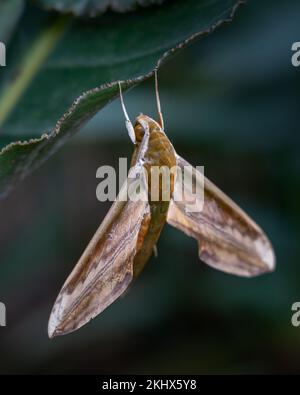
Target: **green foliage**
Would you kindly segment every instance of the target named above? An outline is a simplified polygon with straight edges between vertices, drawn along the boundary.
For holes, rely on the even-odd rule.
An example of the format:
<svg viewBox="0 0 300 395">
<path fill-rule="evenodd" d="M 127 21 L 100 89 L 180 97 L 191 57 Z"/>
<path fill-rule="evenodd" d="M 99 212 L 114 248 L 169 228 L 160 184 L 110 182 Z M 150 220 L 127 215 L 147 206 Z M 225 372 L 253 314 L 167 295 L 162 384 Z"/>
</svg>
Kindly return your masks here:
<svg viewBox="0 0 300 395">
<path fill-rule="evenodd" d="M 124 89 L 135 86 L 144 79 L 151 77 L 154 68 L 161 66 L 163 62 L 195 40 L 211 32 L 218 26 L 232 17 L 236 8 L 237 2 L 233 0 L 202 1 L 192 0 L 188 2 L 174 1 L 160 6 L 144 9 L 132 14 L 108 14 L 88 21 L 76 20 L 67 16 L 49 15 L 45 12 L 28 6 L 9 49 L 10 55 L 9 66 L 2 72 L 0 80 L 0 125 L 3 142 L 12 141 L 0 154 L 0 195 L 4 194 L 18 181 L 43 162 L 52 154 L 103 107 L 118 96 L 118 87 L 116 81 L 123 80 Z M 32 138 L 28 141 L 12 142 L 16 138 Z M 42 130 L 49 131 L 40 137 Z M 61 116 L 64 110 L 70 108 Z"/>
</svg>

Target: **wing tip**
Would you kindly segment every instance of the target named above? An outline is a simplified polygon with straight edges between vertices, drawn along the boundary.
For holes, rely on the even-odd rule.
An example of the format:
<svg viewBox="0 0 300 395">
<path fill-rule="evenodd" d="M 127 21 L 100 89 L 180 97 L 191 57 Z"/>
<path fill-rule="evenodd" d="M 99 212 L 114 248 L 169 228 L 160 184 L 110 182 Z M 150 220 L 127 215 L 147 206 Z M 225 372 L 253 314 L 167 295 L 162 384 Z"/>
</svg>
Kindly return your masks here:
<svg viewBox="0 0 300 395">
<path fill-rule="evenodd" d="M 50 324 L 49 322 L 48 329 L 48 335 L 49 339 L 53 339 L 54 337 L 58 336 L 58 333 L 55 327 L 50 326 Z"/>
<path fill-rule="evenodd" d="M 57 305 L 57 303 L 55 303 L 52 310 L 49 318 L 48 327 L 48 336 L 51 340 L 55 337 L 64 335 L 77 329 L 75 326 L 71 328 L 68 324 L 68 321 L 66 316 L 64 315 L 60 315 L 62 314 L 61 310 L 61 305 Z M 60 314 L 57 313 L 60 312 Z"/>
<path fill-rule="evenodd" d="M 262 259 L 262 263 L 264 266 L 265 270 L 262 270 L 260 274 L 270 273 L 275 271 L 276 267 L 276 258 L 274 250 L 270 242 L 268 240 L 269 247 L 266 251 L 266 253 L 264 257 Z"/>
<path fill-rule="evenodd" d="M 276 268 L 276 258 L 273 249 L 271 249 L 267 259 L 263 259 L 260 261 L 258 266 L 256 266 L 251 270 L 246 270 L 242 273 L 240 275 L 244 277 L 251 278 L 270 273 L 274 272 Z"/>
<path fill-rule="evenodd" d="M 53 339 L 54 337 L 58 336 L 58 334 L 55 330 L 53 331 L 49 331 L 48 329 L 48 335 L 49 339 Z"/>
<path fill-rule="evenodd" d="M 256 260 L 249 263 L 247 260 L 241 260 L 232 258 L 232 260 L 219 260 L 215 259 L 214 255 L 207 252 L 207 251 L 200 247 L 199 250 L 199 256 L 200 260 L 215 269 L 221 271 L 230 275 L 234 275 L 239 277 L 250 278 L 257 277 L 261 275 L 273 272 L 276 268 L 276 258 L 272 247 L 270 247 L 265 256 L 258 258 L 256 256 Z"/>
<path fill-rule="evenodd" d="M 51 340 L 52 339 L 57 336 L 61 334 L 59 328 L 59 326 L 57 320 L 55 316 L 52 311 L 49 319 L 48 326 L 48 336 Z"/>
<path fill-rule="evenodd" d="M 48 335 L 49 339 L 53 339 L 55 337 L 62 336 L 70 333 L 75 331 L 75 330 L 79 329 L 80 326 L 75 326 L 71 328 L 66 325 L 66 323 L 64 326 L 64 322 L 58 322 L 52 314 L 51 314 L 48 325 Z"/>
</svg>

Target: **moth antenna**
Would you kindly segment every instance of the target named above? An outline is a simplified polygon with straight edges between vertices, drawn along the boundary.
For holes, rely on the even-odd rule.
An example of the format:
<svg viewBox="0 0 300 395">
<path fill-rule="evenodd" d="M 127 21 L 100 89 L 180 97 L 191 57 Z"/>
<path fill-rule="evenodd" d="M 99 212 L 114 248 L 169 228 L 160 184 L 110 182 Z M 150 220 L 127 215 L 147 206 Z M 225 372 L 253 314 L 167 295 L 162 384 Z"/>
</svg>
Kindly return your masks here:
<svg viewBox="0 0 300 395">
<path fill-rule="evenodd" d="M 136 145 L 136 140 L 135 135 L 134 128 L 129 118 L 124 102 L 122 92 L 121 82 L 119 80 L 118 84 L 119 84 L 120 97 L 123 113 L 124 113 L 125 121 L 126 128 L 128 132 L 130 138 L 134 145 L 135 143 Z"/>
<path fill-rule="evenodd" d="M 161 108 L 159 92 L 158 86 L 158 82 L 157 69 L 154 70 L 155 78 L 155 90 L 156 96 L 157 108 L 159 120 L 159 123 L 162 129 L 164 130 L 164 122 L 162 113 Z"/>
</svg>

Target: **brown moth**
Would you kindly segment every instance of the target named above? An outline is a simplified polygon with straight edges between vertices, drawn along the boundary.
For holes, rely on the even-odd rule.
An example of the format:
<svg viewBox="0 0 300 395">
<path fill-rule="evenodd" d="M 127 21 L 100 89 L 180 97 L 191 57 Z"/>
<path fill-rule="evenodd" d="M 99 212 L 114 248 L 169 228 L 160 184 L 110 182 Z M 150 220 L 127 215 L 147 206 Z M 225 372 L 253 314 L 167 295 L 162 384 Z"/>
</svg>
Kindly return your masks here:
<svg viewBox="0 0 300 395">
<path fill-rule="evenodd" d="M 185 191 L 183 198 L 178 200 L 174 198 L 179 191 L 179 184 L 171 172 L 169 185 L 171 198 L 167 200 L 161 198 L 161 190 L 157 202 L 150 199 L 136 201 L 117 199 L 114 203 L 75 267 L 64 284 L 55 302 L 49 320 L 48 331 L 49 337 L 66 334 L 78 329 L 100 313 L 125 292 L 131 283 L 142 270 L 153 252 L 162 229 L 166 222 L 181 230 L 198 241 L 199 249 L 199 256 L 203 262 L 215 268 L 231 274 L 249 277 L 272 271 L 275 267 L 275 258 L 271 243 L 258 225 L 228 197 L 206 178 L 204 178 L 204 204 L 201 211 L 189 212 L 185 207 L 192 199 Z M 190 164 L 177 154 L 165 133 L 159 98 L 156 71 L 155 73 L 156 96 L 159 118 L 158 122 L 143 114 L 137 116 L 134 128 L 131 124 L 124 105 L 120 83 L 120 96 L 128 133 L 135 145 L 129 177 L 131 180 L 142 166 L 149 176 L 152 166 L 166 166 L 170 169 L 175 166 L 182 168 Z M 194 168 L 191 175 L 193 185 L 203 181 L 198 171 Z M 151 191 L 151 176 L 143 180 Z M 122 188 L 119 196 L 127 192 Z"/>
</svg>

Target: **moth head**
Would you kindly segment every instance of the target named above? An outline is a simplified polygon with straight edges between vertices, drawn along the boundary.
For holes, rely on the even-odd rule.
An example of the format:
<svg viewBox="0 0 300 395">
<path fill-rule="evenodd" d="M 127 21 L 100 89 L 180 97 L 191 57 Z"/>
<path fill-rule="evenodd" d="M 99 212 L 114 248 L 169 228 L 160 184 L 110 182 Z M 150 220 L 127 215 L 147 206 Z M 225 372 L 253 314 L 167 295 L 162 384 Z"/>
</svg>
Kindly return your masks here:
<svg viewBox="0 0 300 395">
<path fill-rule="evenodd" d="M 161 128 L 157 122 L 150 117 L 141 113 L 136 119 L 135 125 L 134 128 L 136 140 L 137 144 L 141 142 L 145 133 L 150 133 L 150 135 L 153 131 L 157 131 L 161 130 Z"/>
</svg>

